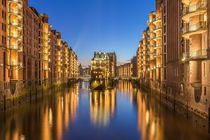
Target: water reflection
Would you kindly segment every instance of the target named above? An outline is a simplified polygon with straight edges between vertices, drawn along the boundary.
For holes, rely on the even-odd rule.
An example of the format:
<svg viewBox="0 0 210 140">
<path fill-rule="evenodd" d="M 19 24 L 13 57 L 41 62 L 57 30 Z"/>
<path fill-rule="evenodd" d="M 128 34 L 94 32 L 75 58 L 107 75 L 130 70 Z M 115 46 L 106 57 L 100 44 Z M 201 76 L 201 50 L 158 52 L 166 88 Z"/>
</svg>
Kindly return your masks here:
<svg viewBox="0 0 210 140">
<path fill-rule="evenodd" d="M 69 125 L 74 122 L 77 116 L 78 100 L 79 86 L 78 84 L 68 90 L 58 93 L 54 96 L 44 98 L 43 100 L 36 104 L 33 104 L 28 106 L 20 107 L 20 109 L 14 110 L 0 115 L 0 123 L 1 121 L 0 130 L 0 135 L 1 139 L 10 140 L 25 140 L 23 139 L 41 140 L 62 139 L 62 136 L 65 131 L 69 131 Z M 20 111 L 17 110 L 22 110 Z"/>
<path fill-rule="evenodd" d="M 54 92 L 50 95 L 38 100 L 35 104 L 26 105 L 5 113 L 0 113 L 0 139 L 5 140 L 47 140 L 74 139 L 78 140 L 83 139 L 95 140 L 96 139 L 105 140 L 107 139 L 112 140 L 121 139 L 144 140 L 191 139 L 189 140 L 198 139 L 209 139 L 209 136 L 203 130 L 195 128 L 188 120 L 176 114 L 169 111 L 154 98 L 153 94 L 143 92 L 133 87 L 132 83 L 128 81 L 119 81 L 117 88 L 113 90 L 97 91 L 90 91 L 88 87 L 88 83 L 75 84 L 74 86 L 61 92 L 56 93 Z"/>
<path fill-rule="evenodd" d="M 115 114 L 116 106 L 116 90 L 107 90 L 103 91 L 91 91 L 90 96 L 90 115 L 91 123 L 95 126 L 103 127 L 106 126 L 110 123 L 110 118 L 113 118 Z"/>
<path fill-rule="evenodd" d="M 140 91 L 139 93 L 138 91 L 136 100 L 137 106 L 137 111 L 138 125 L 138 129 L 141 134 L 141 139 L 153 140 L 158 139 L 156 140 L 163 139 L 163 137 L 162 135 L 164 130 L 163 123 L 161 123 L 160 116 L 157 114 L 155 114 L 154 109 L 155 105 L 158 108 L 159 105 L 157 104 L 153 104 L 151 100 L 150 103 L 147 103 L 145 98 Z"/>
<path fill-rule="evenodd" d="M 120 94 L 120 96 L 125 96 L 129 98 L 130 99 L 130 103 L 136 108 L 137 120 L 137 129 L 139 133 L 140 137 L 141 140 L 155 140 L 172 139 L 176 140 L 177 139 L 189 139 L 193 140 L 202 139 L 207 139 L 209 138 L 208 134 L 199 128 L 199 129 L 194 127 L 192 123 L 188 120 L 177 114 L 170 112 L 155 98 L 153 94 L 147 93 L 145 93 L 142 91 L 133 87 L 132 83 L 129 81 L 119 81 L 118 84 L 118 90 Z"/>
</svg>

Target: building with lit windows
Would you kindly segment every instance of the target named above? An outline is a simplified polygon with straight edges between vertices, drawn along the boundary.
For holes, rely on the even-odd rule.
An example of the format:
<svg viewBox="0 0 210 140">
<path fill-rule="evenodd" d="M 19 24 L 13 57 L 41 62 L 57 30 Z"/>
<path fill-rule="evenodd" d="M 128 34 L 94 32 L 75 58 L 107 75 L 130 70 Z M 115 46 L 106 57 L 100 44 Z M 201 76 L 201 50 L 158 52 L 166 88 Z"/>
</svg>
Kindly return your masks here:
<svg viewBox="0 0 210 140">
<path fill-rule="evenodd" d="M 184 74 L 183 82 L 178 85 L 184 89 L 180 92 L 187 94 L 184 92 L 186 91 L 192 94 L 192 96 L 189 96 L 191 106 L 196 109 L 207 114 L 210 107 L 210 94 L 209 96 L 210 90 L 210 76 L 209 72 L 210 68 L 210 56 L 209 33 L 210 27 L 208 21 L 210 14 L 210 4 L 209 0 L 182 0 L 183 9 L 181 10 L 182 14 L 181 20 L 182 26 L 181 34 L 182 39 L 181 44 L 182 50 L 181 58 L 183 63 L 181 69 Z"/>
<path fill-rule="evenodd" d="M 79 65 L 77 56 L 74 51 L 73 51 L 71 47 L 70 46 L 69 53 L 69 67 L 70 77 L 73 78 L 80 76 L 79 75 Z"/>
<path fill-rule="evenodd" d="M 114 78 L 116 75 L 116 71 L 117 59 L 115 51 L 114 53 L 108 53 L 110 63 L 109 61 L 109 65 L 110 64 L 109 68 L 110 70 L 109 69 L 110 73 L 110 77 Z"/>
<path fill-rule="evenodd" d="M 123 65 L 117 67 L 117 76 L 123 78 L 128 78 L 132 77 L 132 69 L 131 65 L 132 67 L 131 63 L 127 63 Z"/>
<path fill-rule="evenodd" d="M 98 52 L 94 52 L 94 56 L 92 60 L 91 61 L 91 77 L 94 78 L 98 79 L 111 78 L 110 75 L 110 64 L 109 55 L 106 53 L 100 51 Z"/>
<path fill-rule="evenodd" d="M 45 14 L 41 14 L 33 7 L 29 7 L 28 0 L 1 0 L 0 10 L 1 14 L 0 23 L 1 26 L 0 31 L 0 96 L 10 97 L 13 95 L 25 94 L 26 89 L 37 89 L 46 87 L 46 89 L 57 83 L 57 81 L 67 81 L 62 79 L 74 78 L 78 77 L 79 73 L 78 63 L 78 59 L 74 51 L 70 49 L 67 43 L 62 41 L 61 34 L 55 30 L 52 30 L 52 26 L 48 23 L 49 17 Z"/>
<path fill-rule="evenodd" d="M 135 55 L 131 60 L 131 65 L 132 77 L 138 77 L 137 66 L 137 58 Z"/>
<path fill-rule="evenodd" d="M 150 48 L 150 40 L 151 42 L 150 35 L 150 31 L 148 27 L 147 29 L 143 31 L 143 35 L 141 41 L 140 40 L 138 48 L 136 52 L 137 73 L 139 80 L 140 78 L 141 83 L 145 83 L 143 84 L 150 82 L 150 64 L 153 59 L 153 53 L 154 53 L 151 48 L 151 51 Z"/>
<path fill-rule="evenodd" d="M 9 46 L 7 44 L 7 23 L 7 2 L 6 0 L 2 0 L 0 6 L 0 26 L 1 24 L 0 29 L 0 89 L 3 91 L 8 90 L 9 86 L 8 87 L 9 78 L 8 55 L 8 50 L 7 50 Z"/>
<path fill-rule="evenodd" d="M 143 36 L 136 51 L 138 78 L 140 79 L 140 83 L 154 90 L 159 91 L 162 95 L 173 99 L 173 101 L 186 105 L 193 109 L 192 112 L 205 118 L 210 108 L 210 95 L 208 94 L 210 90 L 210 77 L 209 70 L 210 66 L 209 37 L 209 25 L 208 20 L 210 17 L 210 5 L 207 0 L 156 0 L 156 7 L 155 11 L 149 14 L 148 28 L 143 32 Z"/>
</svg>

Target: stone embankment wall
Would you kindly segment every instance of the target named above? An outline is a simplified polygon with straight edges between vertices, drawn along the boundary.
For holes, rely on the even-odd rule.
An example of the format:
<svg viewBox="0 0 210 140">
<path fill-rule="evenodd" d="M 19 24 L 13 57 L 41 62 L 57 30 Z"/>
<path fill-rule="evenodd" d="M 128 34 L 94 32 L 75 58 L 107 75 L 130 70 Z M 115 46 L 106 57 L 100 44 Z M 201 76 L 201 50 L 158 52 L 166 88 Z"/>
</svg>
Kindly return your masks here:
<svg viewBox="0 0 210 140">
<path fill-rule="evenodd" d="M 183 99 L 180 99 L 178 95 L 177 97 L 170 94 L 166 94 L 168 93 L 164 91 L 162 91 L 159 89 L 153 89 L 147 84 L 140 84 L 140 88 L 153 96 L 157 99 L 169 110 L 179 114 L 183 116 L 192 121 L 195 126 L 209 132 L 210 134 L 210 114 L 208 114 L 204 112 L 199 111 L 188 103 L 183 101 Z"/>
<path fill-rule="evenodd" d="M 35 82 L 25 83 L 21 81 L 20 82 L 16 82 L 15 86 L 13 85 L 15 88 L 14 90 L 13 87 L 8 86 L 8 88 L 1 88 L 4 89 L 0 91 L 0 111 L 5 111 L 17 106 L 23 104 L 29 103 L 42 97 L 45 96 L 49 95 L 63 89 L 64 88 L 78 81 L 72 78 L 70 83 L 68 79 L 63 79 L 61 80 L 54 80 L 54 82 L 45 82 L 40 85 L 39 85 Z"/>
</svg>

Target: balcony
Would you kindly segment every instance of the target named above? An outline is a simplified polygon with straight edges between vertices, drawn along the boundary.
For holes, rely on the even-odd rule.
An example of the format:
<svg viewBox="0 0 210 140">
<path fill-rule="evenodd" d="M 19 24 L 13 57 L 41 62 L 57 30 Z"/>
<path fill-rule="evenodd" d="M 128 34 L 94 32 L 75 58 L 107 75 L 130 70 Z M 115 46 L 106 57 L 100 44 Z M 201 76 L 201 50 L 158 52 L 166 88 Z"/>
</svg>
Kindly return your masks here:
<svg viewBox="0 0 210 140">
<path fill-rule="evenodd" d="M 50 32 L 43 32 L 44 35 L 46 35 L 50 36 L 51 35 Z"/>
<path fill-rule="evenodd" d="M 12 68 L 15 70 L 22 69 L 23 68 L 23 64 L 21 62 L 13 61 L 10 63 L 10 60 L 8 63 L 8 67 L 9 65 L 11 69 Z"/>
<path fill-rule="evenodd" d="M 18 27 L 18 30 L 22 30 L 23 26 L 21 22 L 13 22 L 8 25 Z"/>
<path fill-rule="evenodd" d="M 156 26 L 155 30 L 153 31 L 156 32 L 160 30 L 162 30 L 162 26 Z"/>
<path fill-rule="evenodd" d="M 162 56 L 162 53 L 158 52 L 155 52 L 154 55 L 154 57 L 158 57 Z"/>
<path fill-rule="evenodd" d="M 10 45 L 9 44 L 8 49 L 13 50 L 22 51 L 22 47 L 15 45 Z"/>
<path fill-rule="evenodd" d="M 183 54 L 183 58 L 182 61 L 190 61 L 195 60 L 193 61 L 197 60 L 200 61 L 198 60 L 203 60 L 208 58 L 207 52 L 209 51 L 207 49 L 203 49 L 203 50 L 192 51 L 186 52 Z"/>
<path fill-rule="evenodd" d="M 43 41 L 48 42 L 50 42 L 50 38 L 47 38 L 43 39 Z"/>
<path fill-rule="evenodd" d="M 205 33 L 203 32 L 207 31 L 207 22 L 199 22 L 198 24 L 190 25 L 188 25 L 190 26 L 183 29 L 183 36 L 184 38 L 188 38 L 192 35 Z"/>
<path fill-rule="evenodd" d="M 154 21 L 147 21 L 148 28 L 149 27 L 154 26 L 154 22 L 153 24 Z"/>
<path fill-rule="evenodd" d="M 22 6 L 22 0 L 7 0 L 12 3 L 16 3 L 17 5 Z"/>
<path fill-rule="evenodd" d="M 190 17 L 206 13 L 207 11 L 207 3 L 205 2 L 197 4 L 194 5 L 191 5 L 187 7 L 184 8 L 182 14 L 183 15 L 182 19 L 185 21 L 189 21 L 189 19 Z"/>
<path fill-rule="evenodd" d="M 21 18 L 23 15 L 21 11 L 17 10 L 9 10 L 9 12 L 7 12 L 11 15 L 14 15 L 18 17 L 19 18 Z"/>
<path fill-rule="evenodd" d="M 159 39 L 162 39 L 162 35 L 156 35 L 156 37 L 154 39 L 155 41 Z"/>
<path fill-rule="evenodd" d="M 20 35 L 14 34 L 9 34 L 8 37 L 14 39 L 18 40 L 19 41 L 20 41 L 24 38 Z"/>
<path fill-rule="evenodd" d="M 157 49 L 162 47 L 162 43 L 159 43 L 155 44 L 154 48 Z"/>
<path fill-rule="evenodd" d="M 157 22 L 161 22 L 162 18 L 161 17 L 157 17 L 154 22 L 156 25 Z"/>
</svg>

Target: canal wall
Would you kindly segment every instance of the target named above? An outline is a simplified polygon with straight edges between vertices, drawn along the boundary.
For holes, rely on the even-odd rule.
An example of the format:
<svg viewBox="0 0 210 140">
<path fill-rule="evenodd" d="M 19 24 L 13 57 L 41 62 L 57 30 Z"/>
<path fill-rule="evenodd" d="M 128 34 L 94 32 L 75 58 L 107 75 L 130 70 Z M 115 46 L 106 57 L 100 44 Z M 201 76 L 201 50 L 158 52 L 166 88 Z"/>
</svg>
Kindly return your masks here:
<svg viewBox="0 0 210 140">
<path fill-rule="evenodd" d="M 174 94 L 173 95 L 169 94 L 165 91 L 160 89 L 151 88 L 149 84 L 140 84 L 140 90 L 141 88 L 144 92 L 145 91 L 153 96 L 161 102 L 167 109 L 171 111 L 179 114 L 192 121 L 194 126 L 199 128 L 207 132 L 210 132 L 210 117 L 207 113 L 199 111 L 198 109 L 190 105 L 190 102 L 185 100 L 185 98 L 179 98 L 181 97 Z"/>
<path fill-rule="evenodd" d="M 11 87 L 8 89 L 1 91 L 0 96 L 0 111 L 5 111 L 10 109 L 16 106 L 23 104 L 29 103 L 49 94 L 59 91 L 77 82 L 79 80 L 73 79 L 62 79 L 60 80 L 56 80 L 49 82 L 47 81 L 41 84 L 42 85 L 37 85 L 36 82 L 30 82 L 30 84 L 28 83 L 18 82 L 17 81 L 16 86 L 14 91 L 12 91 Z M 13 94 L 11 93 L 14 92 Z"/>
</svg>

